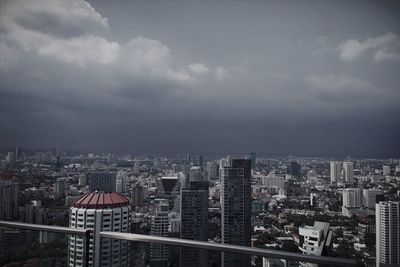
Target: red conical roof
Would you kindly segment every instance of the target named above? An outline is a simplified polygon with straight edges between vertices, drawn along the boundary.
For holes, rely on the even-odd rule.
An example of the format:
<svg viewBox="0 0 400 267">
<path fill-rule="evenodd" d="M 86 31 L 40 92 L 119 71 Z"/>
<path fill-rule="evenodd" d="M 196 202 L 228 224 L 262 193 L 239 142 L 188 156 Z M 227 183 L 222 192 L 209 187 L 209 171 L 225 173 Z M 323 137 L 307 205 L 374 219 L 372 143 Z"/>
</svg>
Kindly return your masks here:
<svg viewBox="0 0 400 267">
<path fill-rule="evenodd" d="M 73 207 L 79 208 L 96 209 L 113 208 L 117 207 L 128 206 L 129 202 L 129 200 L 120 194 L 118 193 L 91 192 L 93 193 L 88 193 L 84 195 L 73 204 Z"/>
</svg>

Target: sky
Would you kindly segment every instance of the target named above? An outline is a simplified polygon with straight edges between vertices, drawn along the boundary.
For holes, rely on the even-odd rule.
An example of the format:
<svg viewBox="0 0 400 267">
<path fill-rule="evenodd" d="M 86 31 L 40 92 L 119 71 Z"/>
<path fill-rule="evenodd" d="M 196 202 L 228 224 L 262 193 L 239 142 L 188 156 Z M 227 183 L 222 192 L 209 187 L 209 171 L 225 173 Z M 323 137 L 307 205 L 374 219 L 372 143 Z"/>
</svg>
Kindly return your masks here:
<svg viewBox="0 0 400 267">
<path fill-rule="evenodd" d="M 400 157 L 400 4 L 395 1 L 130 1 L 39 0 L 34 1 L 0 0 L 0 149 L 19 145 L 26 148 L 50 148 L 57 145 L 65 149 L 141 153 L 246 153 L 253 151 L 260 155 L 279 155 L 381 157 Z"/>
</svg>

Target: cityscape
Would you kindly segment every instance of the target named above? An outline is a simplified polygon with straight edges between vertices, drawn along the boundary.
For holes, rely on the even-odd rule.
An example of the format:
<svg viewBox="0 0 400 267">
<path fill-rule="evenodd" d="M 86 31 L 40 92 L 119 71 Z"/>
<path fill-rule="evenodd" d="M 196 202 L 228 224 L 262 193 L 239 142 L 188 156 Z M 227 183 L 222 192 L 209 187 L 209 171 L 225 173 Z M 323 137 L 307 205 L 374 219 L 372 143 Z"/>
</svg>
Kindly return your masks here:
<svg viewBox="0 0 400 267">
<path fill-rule="evenodd" d="M 392 267 L 400 265 L 400 2 L 392 0 L 373 1 L 253 0 L 246 1 L 44 0 L 0 0 L 0 267 L 108 267 L 334 267 Z"/>
<path fill-rule="evenodd" d="M 329 256 L 341 258 L 356 258 L 359 266 L 378 266 L 382 263 L 398 264 L 399 248 L 398 244 L 400 211 L 400 161 L 396 159 L 340 159 L 295 157 L 265 157 L 252 152 L 247 155 L 216 157 L 192 154 L 161 156 L 144 156 L 67 152 L 57 147 L 50 150 L 26 151 L 19 147 L 12 151 L 2 154 L 0 179 L 0 220 L 14 221 L 92 229 L 89 265 L 98 266 L 316 266 L 311 264 L 225 253 L 221 255 L 211 254 L 204 250 L 185 248 L 178 250 L 162 244 L 152 244 L 148 247 L 131 247 L 128 241 L 109 242 L 96 240 L 96 233 L 103 231 L 134 233 L 280 250 L 319 256 Z M 34 256 L 53 266 L 82 266 L 83 240 L 77 236 L 57 246 L 68 246 L 68 255 L 61 255 L 49 250 L 48 245 L 61 240 L 55 234 L 18 231 L 1 228 L 1 265 L 10 266 L 17 260 L 28 261 L 30 253 L 25 252 L 34 244 L 44 249 L 36 251 Z"/>
</svg>

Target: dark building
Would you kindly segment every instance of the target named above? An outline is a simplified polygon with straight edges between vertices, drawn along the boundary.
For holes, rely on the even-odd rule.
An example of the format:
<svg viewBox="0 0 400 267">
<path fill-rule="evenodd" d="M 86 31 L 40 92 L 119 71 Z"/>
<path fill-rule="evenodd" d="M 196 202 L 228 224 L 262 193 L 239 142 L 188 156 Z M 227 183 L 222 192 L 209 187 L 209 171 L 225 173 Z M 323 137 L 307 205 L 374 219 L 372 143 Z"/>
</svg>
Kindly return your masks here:
<svg viewBox="0 0 400 267">
<path fill-rule="evenodd" d="M 89 173 L 88 174 L 88 179 L 89 189 L 91 192 L 98 191 L 110 193 L 116 191 L 116 174 L 115 172 L 105 171 L 94 171 Z"/>
<path fill-rule="evenodd" d="M 188 188 L 181 189 L 180 205 L 181 223 L 181 228 L 180 237 L 183 239 L 206 241 L 208 240 L 208 181 L 191 181 Z M 207 251 L 190 248 L 181 248 L 181 266 L 207 266 Z"/>
<path fill-rule="evenodd" d="M 18 218 L 18 197 L 19 187 L 18 183 L 14 182 L 10 180 L 4 180 L 0 181 L 0 220 L 14 220 Z"/>
<path fill-rule="evenodd" d="M 250 152 L 247 158 L 251 160 L 251 168 L 254 169 L 255 169 L 256 163 L 256 154 L 255 152 L 251 152 L 251 154 Z"/>
<path fill-rule="evenodd" d="M 222 209 L 221 219 L 222 233 L 222 244 L 231 244 L 243 246 L 251 246 L 251 159 L 232 159 L 228 166 L 223 167 L 220 172 L 222 185 L 221 205 Z M 250 257 L 243 255 L 227 253 L 222 253 L 222 266 L 250 266 Z"/>
<path fill-rule="evenodd" d="M 301 173 L 301 165 L 298 163 L 294 161 L 289 163 L 288 173 L 292 176 L 297 178 L 300 177 Z"/>
</svg>

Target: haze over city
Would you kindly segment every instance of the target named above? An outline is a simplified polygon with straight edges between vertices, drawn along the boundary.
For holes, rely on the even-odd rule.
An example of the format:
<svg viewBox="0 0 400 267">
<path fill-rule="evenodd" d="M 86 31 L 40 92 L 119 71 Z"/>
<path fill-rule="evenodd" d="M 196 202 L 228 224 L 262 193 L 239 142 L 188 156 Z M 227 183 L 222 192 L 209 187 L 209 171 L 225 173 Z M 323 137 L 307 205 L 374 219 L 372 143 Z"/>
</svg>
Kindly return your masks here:
<svg viewBox="0 0 400 267">
<path fill-rule="evenodd" d="M 0 1 L 0 147 L 5 148 L 20 146 L 33 149 L 54 147 L 98 151 L 147 153 L 246 153 L 253 151 L 267 155 L 280 155 L 382 157 L 400 157 L 400 91 L 398 86 L 400 81 L 400 5 L 394 1 L 198 1 L 117 1 L 49 1 Z"/>
</svg>

